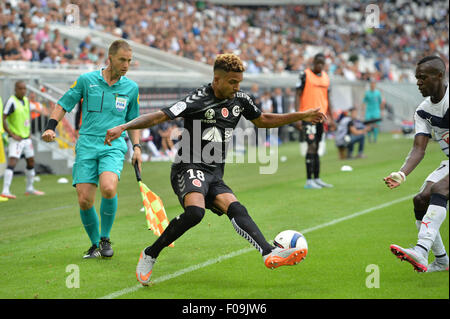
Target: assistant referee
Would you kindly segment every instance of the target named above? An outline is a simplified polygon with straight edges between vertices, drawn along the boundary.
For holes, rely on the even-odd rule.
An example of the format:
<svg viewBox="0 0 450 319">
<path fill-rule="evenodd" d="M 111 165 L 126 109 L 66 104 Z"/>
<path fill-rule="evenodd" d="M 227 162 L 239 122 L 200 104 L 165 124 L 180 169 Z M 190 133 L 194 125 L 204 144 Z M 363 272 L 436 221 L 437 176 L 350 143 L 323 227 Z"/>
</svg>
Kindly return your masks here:
<svg viewBox="0 0 450 319">
<path fill-rule="evenodd" d="M 130 64 L 132 56 L 132 50 L 129 44 L 123 40 L 117 40 L 110 45 L 108 53 L 108 66 L 99 70 L 83 74 L 75 81 L 71 87 L 58 102 L 50 117 L 46 130 L 41 138 L 48 143 L 55 139 L 55 129 L 59 121 L 82 99 L 82 124 L 79 132 L 80 136 L 76 145 L 76 156 L 72 171 L 73 183 L 77 192 L 81 219 L 92 245 L 82 258 L 112 257 L 113 253 L 110 238 L 110 233 L 115 217 L 117 209 L 117 186 L 123 166 L 124 157 L 127 151 L 127 145 L 124 139 L 125 133 L 113 143 L 112 147 L 103 145 L 105 134 L 108 129 L 127 122 L 139 116 L 139 100 L 138 85 L 125 76 Z M 140 168 L 142 162 L 139 142 L 140 130 L 127 130 L 133 145 L 134 152 L 132 160 L 133 164 L 137 161 Z M 100 223 L 94 204 L 96 189 L 99 184 L 102 197 L 100 211 Z"/>
</svg>

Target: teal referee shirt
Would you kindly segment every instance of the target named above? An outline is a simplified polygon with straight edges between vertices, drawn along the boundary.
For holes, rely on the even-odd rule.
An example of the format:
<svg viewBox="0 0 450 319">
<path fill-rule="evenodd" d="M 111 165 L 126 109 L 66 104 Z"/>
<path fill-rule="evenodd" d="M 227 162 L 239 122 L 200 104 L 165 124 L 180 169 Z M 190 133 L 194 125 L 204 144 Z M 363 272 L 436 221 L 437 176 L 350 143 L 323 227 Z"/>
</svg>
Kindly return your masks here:
<svg viewBox="0 0 450 319">
<path fill-rule="evenodd" d="M 70 112 L 81 99 L 83 99 L 82 108 L 82 124 L 80 130 L 80 135 L 106 136 L 106 130 L 125 123 L 139 116 L 139 95 L 137 83 L 123 76 L 110 87 L 103 77 L 102 69 L 83 74 L 76 80 L 68 91 L 59 99 L 58 104 L 62 106 L 65 111 Z M 122 137 L 126 136 L 124 131 Z"/>
</svg>

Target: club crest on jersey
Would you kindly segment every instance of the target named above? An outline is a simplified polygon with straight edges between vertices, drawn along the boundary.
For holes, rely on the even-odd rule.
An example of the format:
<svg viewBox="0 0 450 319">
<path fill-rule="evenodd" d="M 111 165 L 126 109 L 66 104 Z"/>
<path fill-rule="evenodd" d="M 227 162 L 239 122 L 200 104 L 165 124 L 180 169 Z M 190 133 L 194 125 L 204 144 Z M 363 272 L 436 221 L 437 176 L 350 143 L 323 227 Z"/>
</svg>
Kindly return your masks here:
<svg viewBox="0 0 450 319">
<path fill-rule="evenodd" d="M 116 109 L 120 112 L 124 110 L 126 108 L 127 102 L 127 98 L 121 97 L 116 96 L 115 105 Z"/>
<path fill-rule="evenodd" d="M 228 109 L 224 107 L 223 109 L 222 107 L 221 113 L 224 118 L 227 118 L 229 114 L 229 113 Z"/>
<path fill-rule="evenodd" d="M 242 111 L 240 106 L 239 105 L 235 105 L 232 110 L 232 114 L 236 117 L 239 116 L 239 115 L 241 112 Z"/>
</svg>

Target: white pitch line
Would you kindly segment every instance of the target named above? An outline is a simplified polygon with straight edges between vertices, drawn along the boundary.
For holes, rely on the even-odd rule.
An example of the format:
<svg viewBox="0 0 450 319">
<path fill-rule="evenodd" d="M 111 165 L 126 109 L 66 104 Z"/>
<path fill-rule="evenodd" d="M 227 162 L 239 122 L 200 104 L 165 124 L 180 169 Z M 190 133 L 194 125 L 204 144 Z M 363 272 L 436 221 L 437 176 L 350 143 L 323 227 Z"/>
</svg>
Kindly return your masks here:
<svg viewBox="0 0 450 319">
<path fill-rule="evenodd" d="M 195 271 L 208 266 L 243 254 L 254 250 L 254 247 L 249 247 L 212 259 L 206 261 L 206 262 L 191 266 L 180 270 L 168 275 L 157 278 L 151 282 L 153 283 L 160 283 L 172 279 L 190 272 Z M 304 234 L 336 224 L 371 212 L 393 205 L 412 198 L 415 195 L 409 195 L 383 204 L 381 204 L 340 218 L 309 228 L 299 231 Z M 129 293 L 134 292 L 144 287 L 140 284 L 117 291 L 102 297 L 98 299 L 113 299 Z"/>
</svg>

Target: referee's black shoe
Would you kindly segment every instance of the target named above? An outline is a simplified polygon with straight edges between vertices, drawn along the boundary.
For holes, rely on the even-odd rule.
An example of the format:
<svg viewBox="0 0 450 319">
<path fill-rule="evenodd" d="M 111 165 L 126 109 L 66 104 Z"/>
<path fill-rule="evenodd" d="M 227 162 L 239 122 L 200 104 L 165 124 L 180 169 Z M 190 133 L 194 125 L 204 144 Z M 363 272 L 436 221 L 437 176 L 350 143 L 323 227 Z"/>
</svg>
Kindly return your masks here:
<svg viewBox="0 0 450 319">
<path fill-rule="evenodd" d="M 102 257 L 112 257 L 113 255 L 113 250 L 111 246 L 111 243 L 109 238 L 102 237 L 100 240 L 99 247 L 100 245 L 100 253 Z"/>
<path fill-rule="evenodd" d="M 84 254 L 83 259 L 87 259 L 100 257 L 101 256 L 99 248 L 94 243 Z"/>
</svg>

